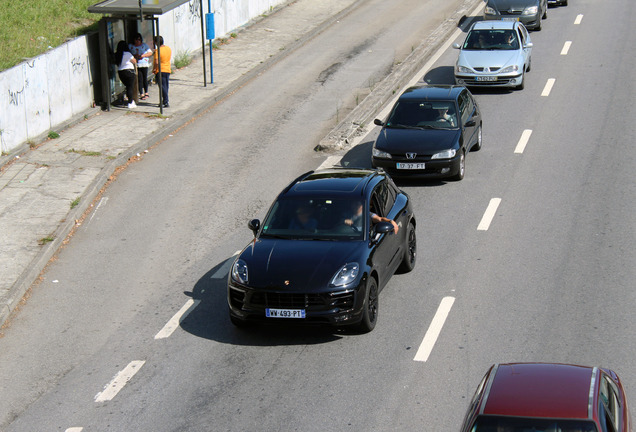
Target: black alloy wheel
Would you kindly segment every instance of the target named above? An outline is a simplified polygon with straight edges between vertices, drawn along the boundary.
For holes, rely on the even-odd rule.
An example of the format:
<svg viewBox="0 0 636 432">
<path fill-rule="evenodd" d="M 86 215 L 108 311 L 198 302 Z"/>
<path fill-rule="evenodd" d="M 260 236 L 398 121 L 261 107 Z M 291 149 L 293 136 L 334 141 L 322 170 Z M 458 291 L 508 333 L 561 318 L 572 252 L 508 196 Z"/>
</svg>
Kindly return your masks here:
<svg viewBox="0 0 636 432">
<path fill-rule="evenodd" d="M 478 129 L 477 136 L 477 141 L 473 147 L 472 147 L 471 151 L 477 151 L 481 150 L 482 146 L 482 125 L 480 124 Z"/>
<path fill-rule="evenodd" d="M 376 280 L 370 275 L 367 281 L 365 299 L 363 309 L 362 321 L 360 322 L 359 326 L 360 332 L 367 333 L 373 330 L 376 324 L 377 320 L 379 304 L 378 289 Z"/>
</svg>

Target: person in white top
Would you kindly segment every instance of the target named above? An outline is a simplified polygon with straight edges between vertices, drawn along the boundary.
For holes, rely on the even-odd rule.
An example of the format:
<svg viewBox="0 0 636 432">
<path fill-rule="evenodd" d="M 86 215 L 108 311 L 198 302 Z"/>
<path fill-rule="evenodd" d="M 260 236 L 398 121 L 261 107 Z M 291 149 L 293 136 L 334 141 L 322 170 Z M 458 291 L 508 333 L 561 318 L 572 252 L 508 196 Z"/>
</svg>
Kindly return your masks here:
<svg viewBox="0 0 636 432">
<path fill-rule="evenodd" d="M 128 100 L 128 108 L 132 109 L 136 107 L 134 100 L 134 86 L 136 78 L 135 69 L 136 60 L 130 51 L 127 43 L 123 40 L 118 43 L 115 55 L 116 62 L 118 66 L 118 75 L 121 81 L 126 86 L 126 93 Z"/>
</svg>

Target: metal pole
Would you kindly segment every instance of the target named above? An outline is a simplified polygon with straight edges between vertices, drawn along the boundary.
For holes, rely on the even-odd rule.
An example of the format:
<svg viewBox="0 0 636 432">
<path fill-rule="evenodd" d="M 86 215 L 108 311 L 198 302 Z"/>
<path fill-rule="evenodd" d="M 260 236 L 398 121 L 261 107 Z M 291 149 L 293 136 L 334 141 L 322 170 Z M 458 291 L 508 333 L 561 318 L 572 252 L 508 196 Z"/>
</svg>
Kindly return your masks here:
<svg viewBox="0 0 636 432">
<path fill-rule="evenodd" d="M 163 100 L 162 79 L 161 66 L 160 47 L 161 45 L 159 40 L 156 41 L 157 49 L 158 75 L 159 93 L 159 98 L 160 114 L 163 114 Z M 157 17 L 156 21 L 157 37 L 158 38 L 160 37 L 159 26 L 159 20 Z"/>
<path fill-rule="evenodd" d="M 210 81 L 213 85 L 214 81 L 213 76 L 213 43 L 214 35 L 212 31 L 212 34 L 208 34 L 209 41 L 210 59 L 210 69 L 211 77 Z M 211 4 L 211 0 L 208 0 L 208 12 L 214 16 L 212 10 Z M 212 20 L 212 27 L 213 25 L 213 18 Z M 208 32 L 210 33 L 210 31 L 208 28 Z"/>
<path fill-rule="evenodd" d="M 203 73 L 204 87 L 208 86 L 207 85 L 206 78 L 206 69 L 205 62 L 206 64 L 205 53 L 205 39 L 204 26 L 203 19 L 204 21 L 203 6 L 203 0 L 199 0 L 200 4 L 200 9 L 201 17 L 200 15 L 201 27 L 201 37 L 202 43 Z"/>
</svg>

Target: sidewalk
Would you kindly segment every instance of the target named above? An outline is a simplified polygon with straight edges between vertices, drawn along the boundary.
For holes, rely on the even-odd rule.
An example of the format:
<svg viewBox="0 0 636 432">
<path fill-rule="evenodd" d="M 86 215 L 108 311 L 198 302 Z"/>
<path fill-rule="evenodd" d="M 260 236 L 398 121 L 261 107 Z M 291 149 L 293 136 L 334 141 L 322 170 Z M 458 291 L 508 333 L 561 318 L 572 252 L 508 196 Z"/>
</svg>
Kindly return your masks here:
<svg viewBox="0 0 636 432">
<path fill-rule="evenodd" d="M 84 119 L 62 131 L 59 138 L 50 140 L 17 156 L 3 156 L 0 160 L 0 232 L 2 236 L 0 251 L 0 324 L 4 324 L 29 288 L 70 233 L 115 170 L 201 113 L 242 86 L 272 64 L 287 55 L 346 14 L 364 0 L 296 0 L 236 31 L 237 37 L 213 52 L 214 83 L 210 84 L 209 47 L 206 51 L 207 86 L 203 86 L 203 60 L 199 53 L 190 66 L 172 72 L 170 83 L 170 105 L 160 117 L 158 87 L 150 86 L 150 97 L 133 110 L 114 107 L 108 112 L 97 108 L 87 112 Z"/>
</svg>

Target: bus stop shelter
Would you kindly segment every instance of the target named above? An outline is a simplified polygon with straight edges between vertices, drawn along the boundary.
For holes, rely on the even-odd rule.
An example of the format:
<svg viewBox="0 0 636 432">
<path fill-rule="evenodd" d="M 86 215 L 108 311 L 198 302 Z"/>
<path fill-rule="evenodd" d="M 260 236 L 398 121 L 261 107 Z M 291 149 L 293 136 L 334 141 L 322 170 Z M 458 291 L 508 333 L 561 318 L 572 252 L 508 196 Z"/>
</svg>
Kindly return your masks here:
<svg viewBox="0 0 636 432">
<path fill-rule="evenodd" d="M 109 111 L 113 96 L 119 93 L 118 89 L 121 89 L 121 84 L 115 79 L 117 74 L 112 68 L 111 55 L 118 40 L 130 40 L 132 35 L 145 29 L 152 35 L 152 40 L 160 33 L 158 17 L 191 0 L 105 0 L 88 8 L 88 12 L 106 15 L 99 21 L 99 50 L 102 99 Z M 203 62 L 203 85 L 206 86 L 205 53 L 205 37 L 203 19 L 203 0 L 198 0 L 201 12 L 201 34 Z M 160 99 L 160 112 L 163 113 L 163 96 L 159 85 Z M 160 81 L 161 71 L 159 67 L 158 75 Z M 160 46 L 156 49 L 160 53 Z"/>
</svg>

